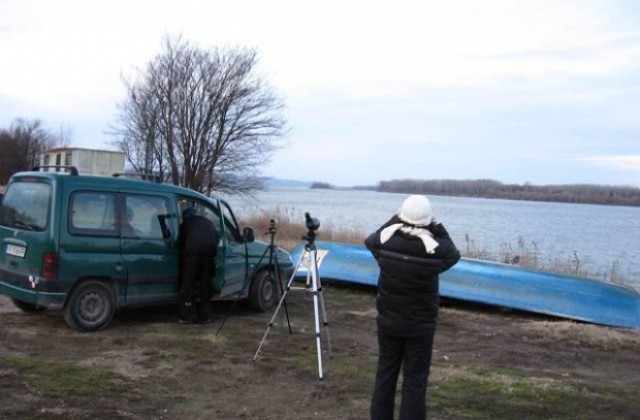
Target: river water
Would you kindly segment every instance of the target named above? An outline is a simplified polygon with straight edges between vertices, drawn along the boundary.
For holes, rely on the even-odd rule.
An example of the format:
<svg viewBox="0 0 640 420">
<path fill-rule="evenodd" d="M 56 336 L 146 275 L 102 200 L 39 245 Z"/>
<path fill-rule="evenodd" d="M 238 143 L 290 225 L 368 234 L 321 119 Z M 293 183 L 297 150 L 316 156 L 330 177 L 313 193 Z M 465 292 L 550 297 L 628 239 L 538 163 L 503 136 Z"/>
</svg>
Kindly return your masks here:
<svg viewBox="0 0 640 420">
<path fill-rule="evenodd" d="M 640 290 L 640 208 L 632 207 L 558 203 L 436 196 L 429 196 L 435 216 L 446 226 L 456 244 L 461 250 L 465 248 L 466 238 L 471 238 L 476 249 L 484 249 L 495 259 L 502 255 L 501 249 L 506 245 L 517 251 L 519 242 L 529 250 L 538 249 L 541 260 L 556 261 L 575 261 L 576 255 L 583 270 L 600 279 L 609 278 L 613 267 L 624 277 L 624 283 Z M 322 227 L 360 232 L 365 235 L 373 231 L 398 210 L 406 194 L 385 193 L 369 191 L 331 190 L 279 187 L 256 193 L 254 197 L 228 196 L 224 197 L 240 217 L 261 213 L 286 214 L 290 220 L 299 219 L 304 234 L 304 213 L 308 212 L 321 221 L 318 237 L 321 238 Z"/>
</svg>

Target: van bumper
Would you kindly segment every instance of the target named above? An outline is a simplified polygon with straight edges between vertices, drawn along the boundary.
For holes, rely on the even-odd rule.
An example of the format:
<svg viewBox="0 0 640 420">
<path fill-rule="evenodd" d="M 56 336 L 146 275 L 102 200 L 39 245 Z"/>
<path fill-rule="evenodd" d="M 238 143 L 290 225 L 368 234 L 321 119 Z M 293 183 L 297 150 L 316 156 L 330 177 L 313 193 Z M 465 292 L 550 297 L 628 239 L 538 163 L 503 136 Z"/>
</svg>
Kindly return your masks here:
<svg viewBox="0 0 640 420">
<path fill-rule="evenodd" d="M 0 293 L 14 299 L 39 306 L 57 306 L 62 307 L 64 303 L 66 295 L 65 293 L 57 293 L 37 291 L 14 286 L 4 281 L 0 281 Z"/>
</svg>

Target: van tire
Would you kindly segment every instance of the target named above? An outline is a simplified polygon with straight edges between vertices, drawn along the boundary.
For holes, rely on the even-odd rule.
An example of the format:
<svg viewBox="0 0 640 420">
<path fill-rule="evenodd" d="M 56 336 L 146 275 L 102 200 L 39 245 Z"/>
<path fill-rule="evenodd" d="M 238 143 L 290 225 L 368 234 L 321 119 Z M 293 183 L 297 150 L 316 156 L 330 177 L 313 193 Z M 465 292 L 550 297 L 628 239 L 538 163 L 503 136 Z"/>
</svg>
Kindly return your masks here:
<svg viewBox="0 0 640 420">
<path fill-rule="evenodd" d="M 64 308 L 64 319 L 69 326 L 77 331 L 86 332 L 96 331 L 105 328 L 111 321 L 115 312 L 115 301 L 113 291 L 108 285 L 103 282 L 94 280 L 81 283 L 78 287 L 74 289 Z"/>
<path fill-rule="evenodd" d="M 25 302 L 15 299 L 11 299 L 15 306 L 24 312 L 31 313 L 40 312 L 46 309 L 46 307 L 33 304 Z"/>
<path fill-rule="evenodd" d="M 249 293 L 249 300 L 251 307 L 260 312 L 264 312 L 275 307 L 278 301 L 280 295 L 278 282 L 275 276 L 275 273 L 268 269 L 264 269 L 257 273 L 251 283 Z"/>
</svg>

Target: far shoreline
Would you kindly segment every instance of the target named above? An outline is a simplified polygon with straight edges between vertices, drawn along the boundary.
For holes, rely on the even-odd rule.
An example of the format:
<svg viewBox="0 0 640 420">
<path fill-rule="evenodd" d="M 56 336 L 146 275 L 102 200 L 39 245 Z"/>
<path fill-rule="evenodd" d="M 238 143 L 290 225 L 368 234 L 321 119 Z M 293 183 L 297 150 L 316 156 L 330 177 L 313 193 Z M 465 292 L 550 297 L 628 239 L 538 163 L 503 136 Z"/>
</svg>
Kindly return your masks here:
<svg viewBox="0 0 640 420">
<path fill-rule="evenodd" d="M 505 200 L 512 201 L 535 202 L 552 203 L 565 204 L 576 204 L 625 207 L 636 208 L 640 207 L 640 203 L 636 204 L 608 203 L 583 201 L 568 201 L 526 198 L 503 197 L 474 195 L 430 193 L 401 192 L 399 191 L 378 191 L 373 189 L 358 187 L 346 187 L 338 186 L 326 188 L 312 188 L 308 186 L 292 185 L 276 185 L 267 187 L 264 190 L 290 189 L 301 190 L 317 190 L 340 191 L 350 192 L 351 191 L 366 191 L 378 193 L 405 194 L 422 194 L 428 196 L 463 198 L 472 198 L 494 200 Z"/>
</svg>

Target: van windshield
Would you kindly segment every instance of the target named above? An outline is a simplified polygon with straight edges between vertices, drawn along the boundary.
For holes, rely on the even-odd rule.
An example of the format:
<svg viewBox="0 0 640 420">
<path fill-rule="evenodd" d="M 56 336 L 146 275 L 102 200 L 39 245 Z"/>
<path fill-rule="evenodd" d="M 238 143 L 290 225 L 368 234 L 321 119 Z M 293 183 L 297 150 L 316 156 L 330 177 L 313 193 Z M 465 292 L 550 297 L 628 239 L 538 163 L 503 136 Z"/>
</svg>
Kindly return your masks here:
<svg viewBox="0 0 640 420">
<path fill-rule="evenodd" d="M 47 224 L 51 199 L 51 185 L 43 183 L 31 182 L 14 182 L 8 187 L 0 207 L 0 225 L 23 230 L 38 231 L 45 231 Z"/>
</svg>

